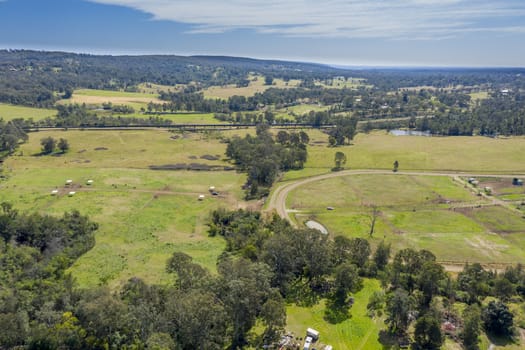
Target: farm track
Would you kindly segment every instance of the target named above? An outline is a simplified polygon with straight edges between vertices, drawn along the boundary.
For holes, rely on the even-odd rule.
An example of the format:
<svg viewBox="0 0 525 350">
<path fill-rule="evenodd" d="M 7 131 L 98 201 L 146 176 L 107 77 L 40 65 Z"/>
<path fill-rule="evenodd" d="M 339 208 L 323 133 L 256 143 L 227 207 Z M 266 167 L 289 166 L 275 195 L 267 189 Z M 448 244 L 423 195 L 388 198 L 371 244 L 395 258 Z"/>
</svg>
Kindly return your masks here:
<svg viewBox="0 0 525 350">
<path fill-rule="evenodd" d="M 297 223 L 289 216 L 290 211 L 286 209 L 286 200 L 290 192 L 304 185 L 322 180 L 344 176 L 361 175 L 388 175 L 392 176 L 401 175 L 430 176 L 444 176 L 449 177 L 456 181 L 463 182 L 459 177 L 481 177 L 512 178 L 525 175 L 523 174 L 515 174 L 511 175 L 499 174 L 479 174 L 452 172 L 418 172 L 402 171 L 394 173 L 391 171 L 364 169 L 366 170 L 349 170 L 324 174 L 296 180 L 281 184 L 273 191 L 268 201 L 266 212 L 275 212 L 282 218 L 290 222 L 292 226 L 297 227 Z M 489 203 L 476 203 L 456 206 L 459 208 L 465 208 L 483 206 L 502 206 L 512 211 L 522 213 L 517 209 L 511 206 L 512 202 L 507 202 L 497 198 L 481 193 L 482 197 L 489 201 Z M 445 268 L 449 271 L 461 271 L 464 262 L 454 262 L 449 261 L 442 262 Z M 510 264 L 501 263 L 503 264 L 489 264 L 496 269 L 501 269 Z M 469 187 L 472 192 L 475 188 Z"/>
</svg>

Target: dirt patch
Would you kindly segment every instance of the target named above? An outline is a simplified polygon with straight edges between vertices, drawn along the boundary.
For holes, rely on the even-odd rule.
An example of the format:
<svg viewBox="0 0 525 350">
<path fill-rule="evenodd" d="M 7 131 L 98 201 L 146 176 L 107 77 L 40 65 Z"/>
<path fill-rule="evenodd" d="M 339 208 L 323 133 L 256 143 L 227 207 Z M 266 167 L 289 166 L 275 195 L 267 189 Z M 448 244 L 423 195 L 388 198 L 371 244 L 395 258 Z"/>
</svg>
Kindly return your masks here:
<svg viewBox="0 0 525 350">
<path fill-rule="evenodd" d="M 191 155 L 193 156 L 189 156 L 188 158 L 193 160 L 197 159 L 197 156 Z"/>
<path fill-rule="evenodd" d="M 211 155 L 204 155 L 199 158 L 203 159 L 212 161 L 220 159 L 219 158 L 215 156 Z"/>
<path fill-rule="evenodd" d="M 109 149 L 105 147 L 104 147 L 97 147 L 93 149 L 96 151 L 105 151 Z"/>
<path fill-rule="evenodd" d="M 83 150 L 78 150 L 80 151 L 76 152 L 80 154 L 85 152 L 88 150 L 85 149 L 81 149 Z"/>
</svg>

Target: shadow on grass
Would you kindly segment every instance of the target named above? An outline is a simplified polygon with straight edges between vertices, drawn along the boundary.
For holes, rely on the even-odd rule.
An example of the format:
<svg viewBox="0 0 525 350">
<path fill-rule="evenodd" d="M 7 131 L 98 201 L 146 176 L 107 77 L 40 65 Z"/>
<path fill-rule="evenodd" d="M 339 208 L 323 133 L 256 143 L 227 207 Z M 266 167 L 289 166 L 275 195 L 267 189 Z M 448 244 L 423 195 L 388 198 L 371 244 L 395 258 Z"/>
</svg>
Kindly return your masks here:
<svg viewBox="0 0 525 350">
<path fill-rule="evenodd" d="M 490 342 L 495 345 L 498 346 L 502 346 L 502 347 L 516 343 L 515 340 L 510 337 L 506 336 L 499 336 L 491 334 L 487 334 L 487 336 Z"/>
<path fill-rule="evenodd" d="M 341 323 L 351 318 L 350 309 L 351 305 L 347 303 L 342 305 L 333 300 L 327 300 L 325 310 L 324 319 L 328 322 L 332 324 L 336 324 Z"/>
<path fill-rule="evenodd" d="M 409 344 L 410 344 L 410 340 L 405 336 L 400 337 L 385 330 L 380 330 L 378 340 L 381 345 L 383 350 L 398 349 L 408 348 Z"/>
</svg>

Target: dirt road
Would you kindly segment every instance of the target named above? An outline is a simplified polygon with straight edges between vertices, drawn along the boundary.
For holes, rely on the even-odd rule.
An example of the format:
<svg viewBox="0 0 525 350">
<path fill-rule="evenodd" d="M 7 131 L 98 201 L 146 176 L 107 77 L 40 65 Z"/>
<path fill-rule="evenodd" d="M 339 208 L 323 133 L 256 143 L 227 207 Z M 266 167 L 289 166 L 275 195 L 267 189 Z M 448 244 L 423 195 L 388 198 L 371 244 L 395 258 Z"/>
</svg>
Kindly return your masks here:
<svg viewBox="0 0 525 350">
<path fill-rule="evenodd" d="M 271 212 L 276 211 L 279 216 L 288 220 L 291 224 L 295 226 L 295 222 L 291 219 L 286 208 L 286 199 L 290 192 L 299 187 L 314 182 L 337 177 L 355 175 L 388 175 L 392 176 L 401 175 L 432 176 L 446 176 L 454 178 L 463 177 L 489 177 L 506 178 L 523 177 L 523 174 L 506 175 L 496 174 L 478 174 L 451 172 L 412 172 L 404 171 L 395 173 L 391 171 L 379 170 L 347 170 L 345 171 L 333 172 L 285 183 L 278 186 L 272 194 L 268 202 L 267 211 Z M 516 209 L 512 207 L 506 202 L 491 196 L 483 196 L 495 205 L 499 205 L 504 206 L 514 211 Z"/>
</svg>

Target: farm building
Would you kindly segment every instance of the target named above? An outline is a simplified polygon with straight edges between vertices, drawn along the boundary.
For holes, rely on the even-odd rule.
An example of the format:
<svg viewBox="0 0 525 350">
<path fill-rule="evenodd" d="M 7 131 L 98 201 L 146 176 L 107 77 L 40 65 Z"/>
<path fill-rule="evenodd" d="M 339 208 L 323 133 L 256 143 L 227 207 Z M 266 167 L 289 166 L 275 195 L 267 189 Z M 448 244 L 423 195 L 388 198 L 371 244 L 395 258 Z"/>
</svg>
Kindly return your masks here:
<svg viewBox="0 0 525 350">
<path fill-rule="evenodd" d="M 68 193 L 68 196 L 71 197 L 75 195 L 77 193 L 73 191 L 72 191 Z"/>
<path fill-rule="evenodd" d="M 73 182 L 73 180 L 69 179 L 67 180 L 66 180 L 65 184 L 67 185 L 71 185 Z"/>
<path fill-rule="evenodd" d="M 58 195 L 58 190 L 54 189 L 56 190 L 52 190 L 51 192 L 51 195 L 54 196 Z"/>
</svg>

